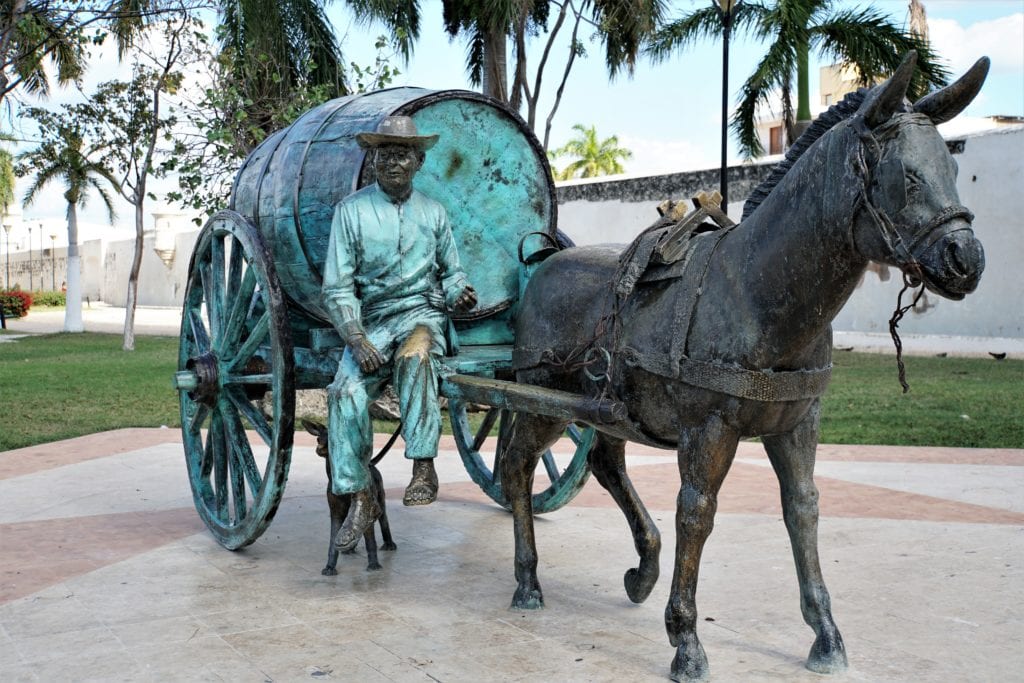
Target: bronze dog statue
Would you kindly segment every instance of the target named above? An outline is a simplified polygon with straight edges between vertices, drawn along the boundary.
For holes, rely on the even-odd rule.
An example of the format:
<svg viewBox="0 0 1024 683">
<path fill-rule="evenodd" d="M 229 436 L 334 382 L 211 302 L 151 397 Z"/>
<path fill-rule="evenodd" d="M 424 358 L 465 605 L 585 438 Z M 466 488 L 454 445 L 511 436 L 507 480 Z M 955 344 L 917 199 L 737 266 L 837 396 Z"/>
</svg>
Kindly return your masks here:
<svg viewBox="0 0 1024 683">
<path fill-rule="evenodd" d="M 330 481 L 331 469 L 327 463 L 328 486 L 326 491 L 331 520 L 331 529 L 327 563 L 321 574 L 330 576 L 337 575 L 336 566 L 339 552 L 333 541 L 349 511 L 351 504 L 351 496 L 332 494 Z M 385 507 L 385 495 L 381 475 L 376 465 L 376 458 L 369 466 L 371 475 L 373 492 L 382 511 L 379 521 L 383 543 L 381 548 L 386 551 L 393 551 L 397 549 L 392 537 Z M 307 432 L 317 437 L 316 454 L 326 460 L 328 455 L 328 431 L 325 425 L 303 418 L 302 423 Z M 364 538 L 368 561 L 367 572 L 383 569 L 378 560 L 378 546 L 372 524 L 365 533 Z M 354 549 L 346 552 L 346 554 L 354 553 Z"/>
</svg>

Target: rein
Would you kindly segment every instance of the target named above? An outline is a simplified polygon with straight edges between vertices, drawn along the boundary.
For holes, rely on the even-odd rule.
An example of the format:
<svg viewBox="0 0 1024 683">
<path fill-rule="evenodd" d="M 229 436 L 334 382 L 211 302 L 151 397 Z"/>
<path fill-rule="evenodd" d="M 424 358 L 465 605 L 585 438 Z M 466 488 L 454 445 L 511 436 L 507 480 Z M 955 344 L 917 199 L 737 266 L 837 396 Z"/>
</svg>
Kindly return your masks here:
<svg viewBox="0 0 1024 683">
<path fill-rule="evenodd" d="M 923 269 L 913 253 L 924 240 L 931 237 L 925 245 L 926 249 L 943 237 L 959 229 L 946 229 L 932 236 L 937 229 L 957 218 L 963 218 L 969 223 L 973 222 L 974 214 L 963 205 L 951 205 L 942 209 L 925 224 L 915 231 L 916 235 L 908 247 L 904 242 L 898 227 L 909 228 L 904 224 L 898 225 L 883 208 L 877 206 L 872 197 L 873 169 L 882 159 L 881 145 L 878 138 L 861 117 L 857 116 L 850 121 L 861 142 L 855 157 L 856 168 L 861 184 L 856 208 L 863 207 L 874 223 L 883 242 L 895 258 L 902 272 L 904 285 L 898 296 L 896 307 L 889 321 L 889 331 L 895 347 L 899 381 L 905 394 L 909 391 L 905 366 L 902 355 L 903 346 L 897 328 L 904 315 L 918 303 L 925 290 Z M 914 281 L 920 283 L 920 289 L 907 306 L 902 305 L 903 293 L 915 287 Z M 870 164 L 865 156 L 869 148 L 872 154 L 874 163 Z M 883 127 L 883 132 L 898 129 L 898 124 Z"/>
</svg>

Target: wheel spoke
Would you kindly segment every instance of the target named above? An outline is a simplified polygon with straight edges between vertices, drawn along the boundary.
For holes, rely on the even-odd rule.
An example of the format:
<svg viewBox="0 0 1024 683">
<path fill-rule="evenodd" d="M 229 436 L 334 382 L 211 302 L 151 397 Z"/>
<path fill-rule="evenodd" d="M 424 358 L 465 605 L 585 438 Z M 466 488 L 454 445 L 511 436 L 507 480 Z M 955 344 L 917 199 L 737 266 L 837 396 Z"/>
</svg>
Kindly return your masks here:
<svg viewBox="0 0 1024 683">
<path fill-rule="evenodd" d="M 198 434 L 209 413 L 209 408 L 203 404 L 196 404 L 195 412 L 189 422 L 188 429 L 190 434 Z"/>
<path fill-rule="evenodd" d="M 203 322 L 200 312 L 196 309 L 189 309 L 188 316 L 193 338 L 196 346 L 196 353 L 193 355 L 198 355 L 210 351 L 210 342 L 209 335 Z"/>
<path fill-rule="evenodd" d="M 549 449 L 542 456 L 543 463 L 550 481 L 553 485 L 557 481 L 560 475 L 555 459 L 550 449 Z"/>
<path fill-rule="evenodd" d="M 227 394 L 231 402 L 237 409 L 252 425 L 267 446 L 273 447 L 273 434 L 271 429 L 262 413 L 246 398 L 245 394 L 237 389 L 232 387 L 227 390 Z"/>
<path fill-rule="evenodd" d="M 215 233 L 212 237 L 211 242 L 210 261 L 208 275 L 210 279 L 207 304 L 211 325 L 211 334 L 215 348 L 219 350 L 223 342 L 224 332 L 223 328 L 224 310 L 226 305 L 224 280 L 225 274 L 224 235 L 219 235 Z"/>
<path fill-rule="evenodd" d="M 215 457 L 213 452 L 214 444 L 212 424 L 207 433 L 207 437 L 203 449 L 203 454 L 200 466 L 200 477 L 204 482 L 208 479 L 212 470 Z"/>
<path fill-rule="evenodd" d="M 479 451 L 492 430 L 493 426 L 501 411 L 497 408 L 490 408 L 484 418 L 478 430 L 471 447 L 472 451 Z"/>
<path fill-rule="evenodd" d="M 269 331 L 270 319 L 270 311 L 265 311 L 258 321 L 257 321 L 248 337 L 239 349 L 236 355 L 228 367 L 228 372 L 235 372 L 242 368 L 249 361 L 259 348 Z"/>
<path fill-rule="evenodd" d="M 213 459 L 214 490 L 216 505 L 216 515 L 221 522 L 227 522 L 228 518 L 227 514 L 228 496 L 228 454 L 229 445 L 226 441 L 223 426 L 222 417 L 219 411 L 214 411 L 208 438 L 213 445 L 211 452 Z M 218 455 L 218 443 L 220 452 Z"/>
<path fill-rule="evenodd" d="M 230 354 L 237 345 L 243 331 L 247 313 L 251 306 L 256 283 L 255 271 L 250 267 L 245 273 L 236 289 L 231 290 L 236 297 L 230 307 L 230 311 L 224 327 L 223 340 L 221 346 L 221 351 L 226 354 Z M 234 264 L 234 250 L 232 256 L 232 267 Z M 233 282 L 233 278 L 229 278 L 229 282 Z"/>
<path fill-rule="evenodd" d="M 503 408 L 500 412 L 498 427 L 498 435 L 492 469 L 493 479 L 496 486 L 500 486 L 500 464 L 508 445 L 514 418 L 514 414 Z"/>
<path fill-rule="evenodd" d="M 235 447 L 236 465 L 241 469 L 254 499 L 257 496 L 262 485 L 262 477 L 253 455 L 252 449 L 238 416 L 235 414 L 225 422 L 229 435 Z"/>
</svg>

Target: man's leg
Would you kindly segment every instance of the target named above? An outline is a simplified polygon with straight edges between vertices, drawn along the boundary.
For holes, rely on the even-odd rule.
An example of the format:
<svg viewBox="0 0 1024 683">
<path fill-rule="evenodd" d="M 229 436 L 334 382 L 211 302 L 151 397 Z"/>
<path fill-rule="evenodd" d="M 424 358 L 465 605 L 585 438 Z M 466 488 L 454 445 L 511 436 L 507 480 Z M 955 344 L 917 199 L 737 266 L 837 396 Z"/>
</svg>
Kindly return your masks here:
<svg viewBox="0 0 1024 683">
<path fill-rule="evenodd" d="M 348 514 L 334 541 L 341 551 L 352 548 L 379 516 L 381 511 L 371 487 L 372 481 L 368 467 L 372 452 L 372 425 L 368 409 L 371 398 L 370 393 L 375 391 L 380 383 L 379 378 L 365 378 L 347 350 L 334 380 L 328 387 L 328 428 L 330 475 L 332 492 L 337 495 L 352 495 L 352 503 Z"/>
<path fill-rule="evenodd" d="M 393 383 L 398 395 L 406 457 L 414 460 L 412 480 L 406 490 L 403 500 L 404 505 L 425 505 L 433 502 L 437 498 L 438 481 L 433 462 L 437 454 L 440 431 L 440 411 L 438 399 L 438 383 L 431 353 L 434 344 L 432 334 L 428 327 L 421 325 L 416 328 L 397 350 L 394 362 Z"/>
</svg>

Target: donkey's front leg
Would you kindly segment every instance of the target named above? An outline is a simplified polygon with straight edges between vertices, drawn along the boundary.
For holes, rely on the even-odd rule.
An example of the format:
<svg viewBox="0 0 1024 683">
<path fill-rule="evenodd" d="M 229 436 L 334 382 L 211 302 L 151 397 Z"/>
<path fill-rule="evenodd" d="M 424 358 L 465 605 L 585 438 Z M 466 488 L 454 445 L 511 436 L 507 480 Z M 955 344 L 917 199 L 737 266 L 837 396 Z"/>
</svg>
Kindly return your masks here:
<svg viewBox="0 0 1024 683">
<path fill-rule="evenodd" d="M 818 673 L 831 673 L 847 669 L 847 659 L 842 638 L 831 614 L 830 599 L 821 571 L 817 545 L 818 505 L 818 493 L 813 478 L 820 412 L 820 404 L 816 401 L 803 421 L 791 433 L 764 437 L 765 448 L 779 480 L 784 520 L 790 537 L 800 588 L 802 613 L 805 621 L 814 630 L 816 637 L 806 664 L 807 668 Z"/>
<path fill-rule="evenodd" d="M 717 415 L 711 415 L 701 426 L 682 429 L 678 446 L 678 457 L 681 485 L 677 501 L 676 524 L 676 561 L 670 597 L 665 614 L 666 627 L 670 641 L 677 648 L 670 675 L 674 681 L 694 681 L 706 679 L 709 675 L 707 659 L 696 633 L 696 618 L 695 592 L 703 546 L 713 527 L 718 492 L 733 460 L 738 442 L 738 434 Z"/>
<path fill-rule="evenodd" d="M 511 605 L 512 609 L 538 609 L 543 607 L 543 597 L 537 574 L 537 557 L 534 534 L 532 503 L 532 488 L 535 469 L 542 453 L 556 441 L 565 428 L 565 422 L 542 416 L 516 414 L 508 446 L 503 454 L 499 454 L 498 470 L 503 491 L 510 504 L 514 520 L 515 554 L 515 574 L 517 586 Z"/>
</svg>

